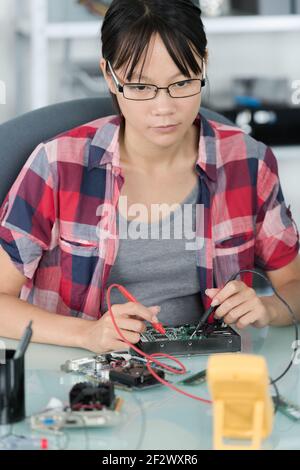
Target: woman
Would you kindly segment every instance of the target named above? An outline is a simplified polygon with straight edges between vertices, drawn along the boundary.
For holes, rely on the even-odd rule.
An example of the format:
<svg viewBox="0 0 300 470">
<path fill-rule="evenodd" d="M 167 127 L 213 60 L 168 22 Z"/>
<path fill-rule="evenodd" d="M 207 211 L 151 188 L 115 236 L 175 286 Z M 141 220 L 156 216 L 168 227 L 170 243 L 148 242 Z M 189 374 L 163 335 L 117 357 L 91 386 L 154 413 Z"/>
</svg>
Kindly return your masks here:
<svg viewBox="0 0 300 470">
<path fill-rule="evenodd" d="M 249 137 L 237 128 L 206 120 L 199 112 L 207 59 L 207 42 L 199 10 L 190 0 L 114 0 L 105 17 L 102 29 L 103 56 L 100 66 L 119 113 L 74 129 L 38 146 L 25 165 L 3 204 L 1 211 L 0 336 L 18 338 L 31 318 L 34 322 L 34 341 L 87 348 L 98 353 L 124 347 L 111 322 L 106 303 L 106 289 L 113 281 L 122 284 L 138 299 L 139 303 L 127 302 L 116 289 L 112 291 L 112 308 L 118 325 L 127 340 L 136 344 L 145 328 L 145 321 L 160 321 L 165 324 L 196 322 L 212 300 L 217 307 L 215 315 L 238 327 L 290 324 L 289 315 L 274 296 L 259 298 L 251 287 L 249 275 L 228 283 L 228 279 L 241 269 L 260 266 L 299 316 L 300 304 L 298 293 L 300 282 L 299 241 L 280 189 L 275 158 L 269 148 Z M 183 236 L 160 237 L 164 224 L 173 229 L 180 227 L 184 204 L 192 208 L 186 218 L 193 230 Z M 163 216 L 153 210 L 161 203 L 166 204 Z M 148 227 L 155 232 L 149 237 Z"/>
</svg>

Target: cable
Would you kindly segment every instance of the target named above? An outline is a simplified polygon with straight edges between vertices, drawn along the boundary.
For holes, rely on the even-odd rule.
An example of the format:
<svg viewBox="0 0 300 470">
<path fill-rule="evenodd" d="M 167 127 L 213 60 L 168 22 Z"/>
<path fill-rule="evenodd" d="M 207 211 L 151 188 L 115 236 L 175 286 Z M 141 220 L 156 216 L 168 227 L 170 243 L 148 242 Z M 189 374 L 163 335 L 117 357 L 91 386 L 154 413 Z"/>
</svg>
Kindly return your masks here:
<svg viewBox="0 0 300 470">
<path fill-rule="evenodd" d="M 144 356 L 148 361 L 146 365 L 149 371 L 159 382 L 176 391 L 184 395 L 194 399 L 208 404 L 212 403 L 211 401 L 186 392 L 178 388 L 172 384 L 166 381 L 157 375 L 151 367 L 151 361 L 158 365 L 162 368 L 174 374 L 184 374 L 187 372 L 185 366 L 176 358 L 172 356 L 168 355 L 164 353 L 156 353 L 150 355 L 142 351 L 137 347 L 129 342 L 124 336 L 118 326 L 115 320 L 114 315 L 112 311 L 110 299 L 110 293 L 112 288 L 117 287 L 122 294 L 129 298 L 132 298 L 131 294 L 122 286 L 118 284 L 111 284 L 107 291 L 107 302 L 108 310 L 112 320 L 114 326 L 117 332 L 120 337 L 126 344 L 140 355 Z M 173 361 L 180 367 L 180 370 L 174 369 L 166 364 L 159 361 L 154 358 L 157 356 L 164 357 Z"/>
<path fill-rule="evenodd" d="M 279 404 L 279 399 L 280 397 L 278 388 L 276 384 L 277 383 L 272 383 L 272 380 L 269 376 L 270 383 L 273 387 L 275 391 L 275 395 L 276 401 L 274 410 L 274 414 L 276 414 L 278 410 Z"/>
<path fill-rule="evenodd" d="M 174 374 L 186 374 L 186 367 L 175 357 L 162 353 L 155 353 L 150 355 L 142 351 L 126 339 L 118 327 L 111 309 L 110 294 L 112 288 L 117 287 L 121 293 L 131 300 L 133 297 L 124 287 L 118 284 L 111 284 L 107 291 L 107 302 L 109 313 L 116 331 L 120 337 L 126 344 L 140 355 L 144 356 L 148 361 L 146 364 L 148 371 L 155 377 L 157 381 L 178 392 L 186 396 L 208 404 L 212 403 L 211 401 L 186 392 L 182 390 L 158 376 L 151 366 L 153 362 L 162 368 Z M 295 332 L 295 346 L 291 360 L 285 370 L 275 379 L 271 379 L 270 384 L 274 386 L 275 391 L 279 396 L 278 389 L 275 384 L 284 377 L 292 365 L 298 349 L 298 327 L 295 315 L 288 303 L 279 295 L 268 278 L 254 269 L 243 269 L 231 276 L 225 285 L 234 280 L 241 274 L 248 272 L 259 276 L 265 280 L 274 293 L 283 303 L 287 308 L 294 324 Z M 171 367 L 155 359 L 157 356 L 166 358 L 177 363 L 181 369 L 179 370 Z M 198 329 L 199 325 L 198 323 L 196 330 Z"/>
<path fill-rule="evenodd" d="M 299 348 L 298 341 L 299 334 L 298 333 L 298 326 L 296 317 L 294 313 L 289 305 L 277 292 L 270 281 L 266 276 L 259 272 L 255 270 L 249 269 L 244 269 L 239 271 L 239 272 L 232 276 L 226 284 L 231 281 L 236 279 L 237 276 L 244 272 L 247 272 L 255 274 L 259 276 L 265 280 L 274 293 L 283 303 L 287 308 L 290 315 L 292 319 L 295 330 L 295 346 L 292 357 L 285 370 L 275 379 L 271 380 L 271 385 L 273 385 L 284 377 L 289 370 L 293 364 L 298 348 Z"/>
<path fill-rule="evenodd" d="M 216 307 L 209 307 L 209 309 L 205 311 L 201 318 L 196 328 L 190 337 L 191 340 L 199 330 L 199 329 L 203 327 L 203 326 L 206 322 L 212 313 L 215 311 Z"/>
</svg>

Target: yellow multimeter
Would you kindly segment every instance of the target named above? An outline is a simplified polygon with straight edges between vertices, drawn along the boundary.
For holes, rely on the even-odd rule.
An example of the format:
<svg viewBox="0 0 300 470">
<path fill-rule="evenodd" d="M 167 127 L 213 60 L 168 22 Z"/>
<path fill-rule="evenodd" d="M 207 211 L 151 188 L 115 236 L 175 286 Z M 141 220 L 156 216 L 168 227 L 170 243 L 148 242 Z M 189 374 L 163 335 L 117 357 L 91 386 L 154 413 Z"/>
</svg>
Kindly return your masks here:
<svg viewBox="0 0 300 470">
<path fill-rule="evenodd" d="M 264 357 L 245 354 L 219 354 L 210 356 L 207 369 L 207 379 L 213 402 L 214 436 L 214 448 L 223 450 L 244 449 L 259 449 L 263 438 L 267 437 L 272 431 L 274 409 L 272 400 L 269 394 L 269 382 L 267 366 Z M 243 445 L 224 444 L 224 438 L 244 440 Z M 250 445 L 245 444 L 246 439 L 251 441 Z"/>
</svg>

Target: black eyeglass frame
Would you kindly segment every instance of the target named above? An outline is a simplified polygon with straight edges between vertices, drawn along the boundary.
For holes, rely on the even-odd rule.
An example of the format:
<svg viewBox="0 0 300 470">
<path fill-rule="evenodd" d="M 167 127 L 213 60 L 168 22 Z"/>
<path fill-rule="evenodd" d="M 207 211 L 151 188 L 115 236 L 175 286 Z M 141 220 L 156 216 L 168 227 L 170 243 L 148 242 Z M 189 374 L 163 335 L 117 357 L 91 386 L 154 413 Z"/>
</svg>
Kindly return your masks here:
<svg viewBox="0 0 300 470">
<path fill-rule="evenodd" d="M 187 79 L 172 83 L 166 87 L 159 87 L 153 84 L 143 83 L 137 82 L 139 83 L 125 83 L 121 85 L 109 61 L 107 61 L 109 68 L 116 86 L 119 92 L 123 94 L 124 98 L 129 100 L 136 101 L 143 101 L 155 99 L 159 90 L 167 90 L 170 97 L 174 99 L 182 99 L 190 97 L 195 96 L 201 93 L 202 89 L 206 85 L 205 70 L 205 62 L 203 62 L 204 78 L 200 79 Z M 191 95 L 180 97 L 175 97 L 171 95 L 170 91 L 170 87 L 179 83 L 185 82 L 188 81 L 198 81 L 201 83 L 201 87 L 200 91 Z M 156 88 L 156 92 L 154 97 L 152 98 L 135 99 L 126 97 L 124 93 L 124 85 L 132 87 L 135 86 L 151 86 Z"/>
</svg>

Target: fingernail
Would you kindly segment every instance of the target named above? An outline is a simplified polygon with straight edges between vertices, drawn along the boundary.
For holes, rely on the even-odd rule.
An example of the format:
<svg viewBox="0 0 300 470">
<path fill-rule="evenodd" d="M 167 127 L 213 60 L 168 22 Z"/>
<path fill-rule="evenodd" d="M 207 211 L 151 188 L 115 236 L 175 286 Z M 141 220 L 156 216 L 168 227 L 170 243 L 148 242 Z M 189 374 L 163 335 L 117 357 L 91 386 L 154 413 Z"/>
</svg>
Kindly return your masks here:
<svg viewBox="0 0 300 470">
<path fill-rule="evenodd" d="M 218 305 L 220 305 L 220 301 L 218 299 L 214 299 L 211 303 L 211 306 L 214 307 Z"/>
</svg>

